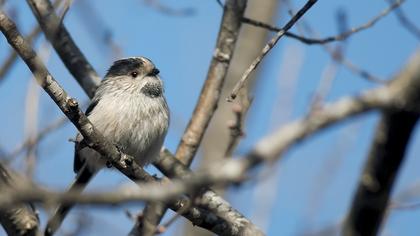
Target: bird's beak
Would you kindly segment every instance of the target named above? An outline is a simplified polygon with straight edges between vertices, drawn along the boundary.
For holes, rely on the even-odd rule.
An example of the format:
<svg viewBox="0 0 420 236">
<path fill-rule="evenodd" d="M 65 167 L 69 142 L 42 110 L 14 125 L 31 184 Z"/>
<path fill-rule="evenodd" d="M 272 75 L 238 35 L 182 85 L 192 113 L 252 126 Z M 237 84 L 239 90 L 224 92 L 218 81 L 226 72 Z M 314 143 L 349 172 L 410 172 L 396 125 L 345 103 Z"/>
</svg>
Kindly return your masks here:
<svg viewBox="0 0 420 236">
<path fill-rule="evenodd" d="M 153 68 L 151 72 L 149 74 L 150 76 L 154 76 L 158 75 L 160 71 L 158 70 L 160 69 L 154 68 Z"/>
</svg>

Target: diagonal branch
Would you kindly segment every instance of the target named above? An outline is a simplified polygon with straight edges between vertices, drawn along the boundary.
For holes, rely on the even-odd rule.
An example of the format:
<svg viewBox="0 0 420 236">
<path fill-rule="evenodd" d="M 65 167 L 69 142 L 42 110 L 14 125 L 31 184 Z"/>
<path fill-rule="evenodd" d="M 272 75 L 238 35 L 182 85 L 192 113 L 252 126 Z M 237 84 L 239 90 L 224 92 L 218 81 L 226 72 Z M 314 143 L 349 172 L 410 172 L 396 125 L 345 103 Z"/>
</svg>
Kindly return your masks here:
<svg viewBox="0 0 420 236">
<path fill-rule="evenodd" d="M 398 105 L 395 110 L 383 112 L 381 120 L 377 128 L 374 140 L 372 144 L 366 165 L 360 178 L 356 193 L 353 199 L 352 206 L 344 224 L 343 235 L 375 235 L 377 234 L 386 210 L 394 183 L 402 162 L 404 161 L 405 152 L 412 133 L 419 117 L 420 89 L 420 51 L 417 55 L 411 60 L 406 68 L 399 75 L 400 79 L 393 81 L 393 90 L 398 93 L 394 96 Z"/>
<path fill-rule="evenodd" d="M 238 228 L 241 228 L 245 232 L 250 232 L 250 235 L 264 235 L 261 231 L 246 218 L 221 197 L 217 195 L 214 191 L 208 188 L 206 188 L 201 190 L 201 194 L 197 197 L 196 201 L 203 207 L 221 217 L 229 222 L 236 222 Z M 231 181 L 233 180 L 228 177 L 224 180 L 224 176 L 218 176 L 219 172 L 210 173 L 210 174 L 203 173 L 203 175 L 196 175 L 178 160 L 166 149 L 161 152 L 159 160 L 155 162 L 155 166 L 163 173 L 170 178 L 179 178 L 188 181 L 191 179 L 194 180 L 201 178 L 205 181 L 210 181 L 210 185 L 212 183 L 225 182 L 225 180 Z M 221 173 L 225 174 L 229 175 L 229 173 Z"/>
<path fill-rule="evenodd" d="M 334 103 L 327 104 L 322 108 L 308 116 L 285 125 L 265 137 L 258 142 L 251 151 L 246 154 L 243 158 L 228 160 L 222 163 L 215 163 L 208 172 L 217 171 L 219 176 L 217 181 L 225 181 L 240 180 L 248 171 L 265 162 L 272 162 L 278 159 L 293 146 L 307 138 L 337 123 L 358 115 L 374 110 L 392 111 L 399 110 L 410 112 L 420 112 L 419 102 L 414 103 L 410 100 L 415 97 L 420 102 L 420 60 L 420 51 L 416 58 L 405 68 L 388 84 L 377 88 L 366 91 L 361 95 L 353 98 L 344 98 Z M 175 166 L 171 171 L 176 171 Z"/>
<path fill-rule="evenodd" d="M 380 20 L 387 15 L 398 8 L 402 4 L 403 4 L 405 0 L 397 0 L 379 14 L 367 22 L 359 26 L 351 28 L 350 30 L 341 33 L 337 35 L 316 39 L 318 38 L 308 38 L 289 32 L 285 32 L 285 36 L 296 39 L 301 42 L 309 45 L 316 44 L 325 44 L 330 43 L 336 41 L 340 41 L 344 40 L 348 38 L 354 34 L 367 29 L 373 26 Z M 278 32 L 285 29 L 279 27 L 262 22 L 252 19 L 246 17 L 242 18 L 244 23 L 258 27 L 264 28 L 271 31 Z M 398 15 L 397 11 L 394 12 Z"/>
<path fill-rule="evenodd" d="M 308 0 L 306 3 L 286 24 L 264 47 L 261 53 L 251 64 L 245 71 L 242 76 L 233 89 L 228 99 L 230 101 L 235 99 L 239 91 L 244 85 L 249 77 L 250 74 L 255 70 L 262 60 L 267 54 L 285 34 L 311 7 L 318 1 L 316 0 Z"/>
<path fill-rule="evenodd" d="M 389 201 L 391 191 L 397 174 L 404 159 L 406 148 L 419 117 L 418 113 L 404 112 L 384 112 L 377 128 L 376 132 L 366 165 L 359 181 L 359 185 L 353 200 L 352 206 L 343 228 L 343 235 L 347 236 L 358 235 L 377 235 L 380 226 Z"/>
<path fill-rule="evenodd" d="M 25 62 L 32 72 L 40 85 L 48 94 L 84 137 L 89 146 L 99 152 L 108 161 L 121 172 L 133 181 L 145 181 L 150 182 L 155 181 L 153 177 L 147 173 L 132 160 L 134 158 L 120 152 L 119 149 L 107 141 L 104 136 L 97 131 L 79 108 L 76 100 L 70 97 L 66 93 L 50 74 L 39 58 L 30 46 L 24 39 L 17 30 L 15 25 L 0 9 L 0 29 L 7 39 Z M 181 214 L 185 217 L 198 226 L 208 229 L 218 234 L 222 234 L 228 232 L 234 235 L 239 235 L 244 229 L 237 227 L 237 222 L 229 222 L 222 218 L 207 211 L 194 207 Z M 185 198 L 179 198 L 170 203 L 170 208 L 176 211 L 183 209 L 183 206 L 191 204 L 189 199 Z"/>
<path fill-rule="evenodd" d="M 14 64 L 14 63 L 18 57 L 18 56 L 16 52 L 17 51 L 11 50 L 10 54 L 8 55 L 0 67 L 0 81 L 6 76 Z M 30 44 L 39 36 L 42 31 L 39 25 L 37 25 L 31 30 L 26 39 L 27 39 Z M 61 4 L 62 0 L 57 0 L 53 2 L 53 7 L 56 9 Z"/>
<path fill-rule="evenodd" d="M 234 51 L 240 28 L 243 15 L 246 7 L 247 1 L 235 0 L 228 0 L 224 6 L 224 10 L 215 49 L 206 80 L 200 93 L 200 96 L 195 108 L 191 119 L 178 146 L 175 157 L 187 166 L 190 166 L 202 140 L 205 132 L 213 116 L 220 98 L 221 91 L 224 84 Z M 152 230 L 147 230 L 153 232 L 166 210 L 157 202 L 150 204 L 146 205 L 143 219 L 148 222 L 143 223 L 144 226 L 148 226 Z"/>
<path fill-rule="evenodd" d="M 55 13 L 52 4 L 47 0 L 27 0 L 28 5 L 30 6 L 48 40 L 50 41 L 67 68 L 73 75 L 89 97 L 92 97 L 100 80 L 99 76 L 76 45 L 60 19 Z"/>
<path fill-rule="evenodd" d="M 90 68 L 92 68 L 87 61 L 84 61 L 81 67 L 76 68 L 69 64 L 68 60 L 62 60 L 66 66 L 75 77 L 82 81 L 83 77 L 76 77 L 78 76 L 82 76 L 86 74 L 90 74 Z M 198 222 L 203 222 L 203 227 L 210 227 L 210 222 L 208 222 L 204 219 L 209 219 L 209 216 L 206 216 L 206 214 L 188 215 L 188 213 L 183 215 L 191 218 L 189 218 L 196 226 Z M 214 58 L 212 65 L 216 64 L 212 70 L 213 72 L 222 69 L 224 64 L 223 59 L 224 54 L 218 52 Z M 74 54 L 76 58 L 84 58 L 82 54 L 77 54 L 80 52 L 75 45 L 73 41 L 67 45 Z M 222 45 L 223 46 L 222 50 L 231 50 L 232 46 L 229 44 L 232 43 L 228 37 L 227 37 Z M 80 84 L 85 91 L 89 91 L 90 88 L 85 84 Z M 237 5 L 243 8 L 246 7 L 240 4 L 244 4 L 243 1 L 238 1 L 241 3 Z M 72 41 L 71 36 L 65 39 Z M 236 22 L 240 20 L 235 20 L 236 24 L 240 23 Z M 78 73 L 78 70 L 82 70 L 82 72 Z M 215 224 L 221 224 L 217 222 L 213 222 Z M 173 210 L 177 211 L 177 210 L 172 207 Z M 221 62 L 216 61 L 221 59 Z M 47 2 L 44 0 L 42 0 L 42 2 Z M 215 228 L 215 225 L 211 226 Z M 212 95 L 213 93 L 209 94 Z M 231 35 L 234 36 L 236 35 Z"/>
<path fill-rule="evenodd" d="M 217 107 L 220 97 L 221 90 L 233 55 L 241 24 L 241 20 L 246 6 L 247 1 L 235 0 L 227 0 L 224 6 L 224 12 L 217 41 L 216 46 L 207 76 L 207 78 L 200 93 L 200 97 L 197 103 L 191 119 L 186 129 L 176 152 L 175 156 L 185 164 L 189 166 L 193 158 L 197 151 L 206 129 Z"/>
<path fill-rule="evenodd" d="M 411 33 L 418 39 L 420 39 L 420 28 L 413 22 L 408 18 L 401 8 L 397 9 L 396 8 L 394 12 L 401 25 L 405 28 Z M 389 4 L 391 4 L 391 6 L 397 3 L 399 1 L 393 2 L 392 0 L 388 0 Z"/>
<path fill-rule="evenodd" d="M 17 54 L 13 49 L 8 56 L 6 58 L 0 67 L 0 81 L 4 79 L 14 64 L 18 56 Z M 37 26 L 33 28 L 33 29 L 26 38 L 30 44 L 38 37 L 41 32 L 41 30 L 39 26 Z"/>
</svg>

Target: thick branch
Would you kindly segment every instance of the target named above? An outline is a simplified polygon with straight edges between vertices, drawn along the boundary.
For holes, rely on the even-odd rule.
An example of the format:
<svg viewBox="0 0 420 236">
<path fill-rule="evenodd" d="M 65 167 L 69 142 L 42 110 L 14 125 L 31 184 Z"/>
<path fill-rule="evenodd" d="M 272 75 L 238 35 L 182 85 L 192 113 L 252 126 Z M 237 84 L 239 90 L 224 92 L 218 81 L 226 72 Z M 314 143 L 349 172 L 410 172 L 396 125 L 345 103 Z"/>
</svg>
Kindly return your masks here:
<svg viewBox="0 0 420 236">
<path fill-rule="evenodd" d="M 11 207 L 0 208 L 0 222 L 3 227 L 8 235 L 19 235 L 34 236 L 39 234 L 39 221 L 37 216 L 33 209 L 28 202 L 25 204 L 21 203 L 20 204 L 6 205 Z M 0 186 L 2 194 L 9 193 L 5 190 L 15 187 L 19 180 L 16 174 L 8 170 L 0 163 Z"/>
<path fill-rule="evenodd" d="M 98 75 L 74 42 L 67 30 L 60 19 L 55 13 L 52 4 L 47 0 L 27 0 L 28 5 L 30 6 L 48 40 L 50 41 L 65 65 L 85 91 L 89 97 L 93 96 L 100 79 Z"/>
<path fill-rule="evenodd" d="M 18 57 L 18 56 L 16 52 L 17 51 L 11 50 L 10 54 L 7 56 L 3 63 L 0 67 L 0 81 L 5 77 L 10 70 L 14 64 L 14 63 Z M 32 44 L 35 39 L 39 36 L 42 31 L 40 26 L 36 25 L 31 31 L 26 38 L 29 43 Z M 54 1 L 53 6 L 55 9 L 61 4 L 62 0 L 58 0 Z"/>
<path fill-rule="evenodd" d="M 345 98 L 331 104 L 327 105 L 305 118 L 292 122 L 281 127 L 273 133 L 260 140 L 250 152 L 242 158 L 236 159 L 229 159 L 212 165 L 205 169 L 205 172 L 194 174 L 193 178 L 196 180 L 200 178 L 209 184 L 228 183 L 242 181 L 249 170 L 264 162 L 271 162 L 277 159 L 294 145 L 303 140 L 339 122 L 374 109 L 394 109 L 405 100 L 395 101 L 396 95 L 399 90 L 395 89 L 396 85 L 403 86 L 404 79 L 390 85 L 367 91 L 363 95 L 353 98 Z M 161 159 L 154 164 L 166 175 L 170 177 L 190 177 L 190 172 L 182 165 L 176 163 L 179 162 L 164 155 L 170 155 L 167 151 L 161 154 Z"/>
<path fill-rule="evenodd" d="M 406 147 L 419 116 L 418 114 L 407 112 L 398 112 L 394 113 L 384 113 L 376 132 L 367 163 L 362 174 L 348 217 L 344 225 L 343 235 L 347 236 L 360 235 L 377 235 L 380 226 L 389 201 L 390 194 L 397 174 L 405 155 Z"/>
<path fill-rule="evenodd" d="M 234 222 L 241 231 L 252 233 L 249 235 L 263 235 L 263 233 L 258 229 L 251 222 L 235 209 L 221 197 L 216 194 L 213 190 L 207 188 L 202 190 L 202 194 L 197 197 L 196 201 L 203 207 L 209 210 L 215 214 L 225 219 L 229 222 Z M 192 179 L 196 181 L 200 178 L 211 183 L 220 183 L 217 179 L 224 182 L 223 178 L 227 177 L 225 180 L 231 181 L 235 181 L 238 179 L 231 179 L 225 175 L 219 176 L 218 170 L 213 173 L 210 170 L 210 174 L 205 174 L 201 176 L 194 175 L 192 171 L 190 170 L 178 160 L 174 158 L 172 154 L 166 149 L 161 152 L 159 160 L 154 164 L 158 169 L 167 176 L 171 178 L 179 178 L 187 180 Z"/>
<path fill-rule="evenodd" d="M 399 79 L 395 80 L 391 85 L 392 90 L 396 92 L 395 98 L 397 105 L 394 110 L 384 112 L 376 133 L 369 155 L 368 160 L 361 177 L 359 183 L 349 214 L 345 222 L 343 233 L 345 235 L 377 235 L 388 203 L 391 191 L 395 181 L 396 176 L 404 159 L 406 148 L 419 117 L 420 89 L 420 52 L 411 60 L 409 64 L 399 75 Z"/>
<path fill-rule="evenodd" d="M 176 157 L 188 166 L 190 165 L 202 139 L 205 131 L 217 107 L 222 87 L 224 83 L 231 59 L 232 59 L 241 24 L 241 20 L 246 6 L 247 1 L 241 0 L 227 0 L 224 8 L 224 12 L 217 41 L 216 46 L 204 86 L 203 87 L 192 117 L 188 125 L 176 152 Z"/>
<path fill-rule="evenodd" d="M 0 10 L 0 29 L 6 37 L 8 41 L 15 49 L 28 66 L 33 73 L 38 82 L 59 107 L 62 111 L 76 127 L 83 136 L 89 146 L 99 152 L 108 161 L 122 173 L 134 181 L 146 181 L 151 182 L 155 181 L 153 177 L 148 174 L 139 166 L 134 162 L 132 157 L 122 153 L 117 148 L 107 141 L 103 135 L 98 132 L 89 121 L 83 112 L 79 109 L 78 104 L 74 99 L 69 97 L 65 91 L 60 86 L 49 73 L 45 66 L 30 46 L 24 39 L 17 30 L 13 22 Z M 196 225 L 203 227 L 219 234 L 226 232 L 231 232 L 234 236 L 242 232 L 235 229 L 235 222 L 228 222 L 215 215 L 208 212 L 204 212 L 197 208 L 192 208 L 183 214 L 183 215 Z M 182 198 L 170 204 L 170 208 L 177 211 L 189 204 L 190 199 Z M 223 225 L 223 228 L 217 227 Z"/>
<path fill-rule="evenodd" d="M 201 91 L 200 96 L 195 108 L 191 119 L 186 129 L 178 147 L 175 156 L 183 163 L 187 166 L 190 166 L 201 142 L 203 138 L 204 134 L 217 107 L 222 89 L 234 51 L 240 28 L 243 15 L 247 4 L 247 0 L 228 0 L 225 5 L 215 50 L 210 65 L 206 80 Z M 156 228 L 164 214 L 166 210 L 161 206 L 159 202 L 154 202 L 146 206 L 144 211 L 145 215 L 144 220 L 149 219 L 149 228 Z M 154 218 L 154 222 L 150 221 Z M 147 235 L 150 230 L 148 230 Z"/>
</svg>

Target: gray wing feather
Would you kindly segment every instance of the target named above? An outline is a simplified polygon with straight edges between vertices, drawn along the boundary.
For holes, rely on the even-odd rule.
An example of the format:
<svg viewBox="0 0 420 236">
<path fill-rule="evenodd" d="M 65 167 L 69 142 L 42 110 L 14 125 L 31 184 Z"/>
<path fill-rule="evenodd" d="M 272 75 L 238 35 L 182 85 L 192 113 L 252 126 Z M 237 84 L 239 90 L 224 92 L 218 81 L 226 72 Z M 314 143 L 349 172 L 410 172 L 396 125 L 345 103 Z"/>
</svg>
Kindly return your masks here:
<svg viewBox="0 0 420 236">
<path fill-rule="evenodd" d="M 77 134 L 75 146 L 74 157 L 73 169 L 75 173 L 78 173 L 81 168 L 82 168 L 84 164 L 84 160 L 81 159 L 79 155 L 79 151 L 87 147 L 87 146 L 83 139 L 83 137 L 80 133 L 78 134 Z M 99 102 L 99 98 L 98 98 L 95 96 L 92 100 L 90 104 L 86 110 L 85 114 L 87 115 L 85 116 L 89 116 L 89 115 Z"/>
</svg>

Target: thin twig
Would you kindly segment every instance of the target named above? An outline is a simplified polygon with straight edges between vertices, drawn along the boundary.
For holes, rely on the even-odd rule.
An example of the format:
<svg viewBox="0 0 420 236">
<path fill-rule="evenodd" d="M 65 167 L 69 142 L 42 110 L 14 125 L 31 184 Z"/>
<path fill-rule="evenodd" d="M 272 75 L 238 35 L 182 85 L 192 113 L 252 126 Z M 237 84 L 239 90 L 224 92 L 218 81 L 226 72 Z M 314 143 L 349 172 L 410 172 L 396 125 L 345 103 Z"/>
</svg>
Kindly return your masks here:
<svg viewBox="0 0 420 236">
<path fill-rule="evenodd" d="M 61 127 L 68 122 L 68 120 L 64 115 L 51 123 L 47 126 L 39 131 L 36 135 L 36 136 L 29 138 L 24 141 L 14 150 L 3 158 L 2 161 L 3 162 L 7 164 L 20 154 L 27 149 L 32 147 L 32 146 L 36 145 L 41 141 L 49 134 L 53 131 Z"/>
<path fill-rule="evenodd" d="M 33 139 L 37 132 L 38 121 L 39 99 L 40 92 L 38 87 L 35 81 L 31 79 L 28 83 L 27 95 L 26 99 L 25 110 L 24 129 L 25 139 Z M 33 176 L 36 162 L 37 145 L 32 145 L 26 149 L 25 166 L 25 171 L 27 176 Z M 44 44 L 41 48 L 43 48 Z"/>
<path fill-rule="evenodd" d="M 31 78 L 29 82 L 25 108 L 26 112 L 25 119 L 25 135 L 27 140 L 33 140 L 36 135 L 38 128 L 38 121 L 39 103 L 40 91 L 37 85 L 35 80 Z M 26 176 L 33 176 L 34 171 L 36 162 L 37 145 L 35 144 L 29 146 L 26 150 Z M 45 42 L 43 42 L 40 47 L 38 54 L 39 54 L 42 61 L 47 61 L 51 54 L 50 45 Z"/>
<path fill-rule="evenodd" d="M 214 219 L 209 216 L 214 215 L 210 212 L 205 212 L 198 210 L 194 214 L 190 213 L 196 208 L 194 208 L 188 213 L 183 216 L 187 217 L 190 221 L 199 226 L 206 228 L 210 228 L 216 230 L 216 225 L 221 226 L 226 229 L 235 231 L 236 228 L 241 229 L 248 229 L 253 228 L 252 223 L 246 220 L 243 216 L 239 217 L 231 217 L 226 219 L 232 220 L 235 222 L 230 222 L 220 221 L 220 218 L 216 215 Z M 64 63 L 69 70 L 79 81 L 85 79 L 84 75 L 88 75 L 91 74 L 91 70 L 93 70 L 89 63 L 85 60 L 80 61 L 81 66 L 76 68 L 72 62 L 66 59 L 65 55 L 60 55 L 63 59 Z M 84 58 L 70 37 L 63 36 L 64 40 L 72 42 L 67 45 L 72 53 L 75 54 L 75 58 Z M 87 91 L 91 91 L 91 87 L 86 83 L 81 83 L 82 88 Z M 181 205 L 179 204 L 172 204 L 171 208 L 175 210 Z M 226 201 L 218 201 L 217 204 L 222 206 L 226 204 Z M 216 54 L 218 57 L 215 58 L 223 59 L 222 54 Z M 88 96 L 92 97 L 93 92 L 90 93 L 88 92 Z M 234 214 L 231 216 L 238 216 L 241 214 Z M 238 1 L 242 4 L 244 4 L 243 1 Z M 217 212 L 217 209 L 213 209 L 213 211 Z M 228 46 L 230 42 L 232 41 L 228 41 Z M 230 207 L 231 210 L 235 210 L 234 209 Z M 180 202 L 182 203 L 182 201 L 177 201 Z"/>
<path fill-rule="evenodd" d="M 192 162 L 194 157 L 203 138 L 205 132 L 215 111 L 220 98 L 221 90 L 224 84 L 230 63 L 233 55 L 241 24 L 241 19 L 243 16 L 247 2 L 242 0 L 228 0 L 225 5 L 216 46 L 206 79 L 201 91 L 199 99 L 195 107 L 193 114 L 178 146 L 175 157 L 188 167 Z M 151 210 L 156 209 L 161 209 L 159 217 L 155 216 L 147 216 L 142 219 L 157 219 L 157 222 L 154 222 L 156 228 L 164 214 L 166 210 L 159 206 L 148 206 L 147 204 L 146 209 L 151 215 L 159 212 Z M 153 203 L 158 205 L 161 203 L 155 202 Z"/>
<path fill-rule="evenodd" d="M 404 112 L 420 112 L 419 103 L 411 100 L 413 98 L 420 99 L 418 95 L 418 89 L 420 85 L 420 51 L 392 82 L 388 85 L 367 91 L 358 97 L 354 98 L 341 99 L 340 101 L 324 106 L 324 108 L 308 117 L 302 119 L 288 124 L 280 128 L 272 134 L 265 137 L 258 142 L 251 151 L 246 154 L 244 158 L 236 159 L 229 159 L 220 163 L 216 163 L 208 168 L 205 172 L 198 174 L 194 174 L 192 179 L 196 181 L 200 179 L 214 183 L 220 183 L 243 180 L 248 170 L 255 167 L 263 162 L 270 162 L 276 160 L 296 143 L 338 122 L 375 109 L 380 109 L 386 111 L 404 110 Z M 155 165 L 161 170 L 166 171 L 164 175 L 173 176 L 180 172 L 181 175 L 188 176 L 188 171 L 179 168 L 179 165 L 175 165 L 176 160 L 168 158 L 160 161 Z M 161 168 L 162 164 L 170 168 Z M 190 181 L 190 178 L 184 179 Z"/>
<path fill-rule="evenodd" d="M 100 81 L 100 78 L 96 72 L 76 45 L 65 27 L 62 23 L 60 17 L 55 14 L 53 7 L 48 0 L 27 0 L 27 2 L 38 21 L 42 29 L 49 41 L 50 41 L 67 68 L 73 75 L 89 97 L 92 97 Z"/>
<path fill-rule="evenodd" d="M 232 109 L 233 112 L 235 116 L 234 120 L 231 120 L 229 124 L 228 123 L 228 127 L 230 131 L 230 137 L 228 143 L 228 145 L 225 152 L 224 157 L 231 157 L 233 153 L 234 149 L 237 145 L 241 137 L 245 136 L 244 135 L 243 127 L 244 117 L 248 110 L 252 102 L 248 100 L 247 104 L 242 105 L 238 104 L 233 104 Z"/>
<path fill-rule="evenodd" d="M 59 24 L 62 25 L 65 17 L 69 10 L 71 5 L 72 5 L 73 1 L 74 0 L 65 0 L 63 8 L 59 16 L 60 22 Z"/>
<path fill-rule="evenodd" d="M 325 47 L 325 49 L 331 56 L 335 61 L 340 63 L 353 73 L 360 76 L 368 81 L 373 82 L 379 84 L 383 84 L 387 82 L 387 81 L 375 75 L 374 75 L 366 70 L 357 66 L 345 57 L 335 58 L 333 55 L 332 49 L 329 47 Z"/>
<path fill-rule="evenodd" d="M 0 67 L 0 81 L 5 78 L 5 77 L 8 73 L 14 64 L 14 63 L 18 57 L 17 53 L 13 50 L 11 50 L 9 54 L 6 58 L 3 63 Z M 31 45 L 35 39 L 39 36 L 42 30 L 41 29 L 39 25 L 36 25 L 28 35 L 26 38 Z M 58 0 L 54 1 L 53 6 L 55 9 L 60 5 L 63 0 Z"/>
<path fill-rule="evenodd" d="M 318 87 L 313 95 L 309 110 L 309 114 L 315 111 L 322 106 L 323 101 L 324 103 L 325 98 L 329 93 L 334 80 L 336 79 L 339 68 L 339 64 L 335 62 L 344 56 L 346 44 L 347 41 L 345 41 L 341 44 L 337 44 L 333 49 L 332 56 L 334 54 L 333 61 L 328 63 L 323 72 Z M 348 27 L 347 22 L 347 17 L 344 11 L 338 11 L 337 14 L 336 19 L 339 32 L 337 33 L 341 33 L 347 30 Z"/>
<path fill-rule="evenodd" d="M 119 149 L 107 141 L 107 139 L 97 131 L 80 109 L 76 100 L 68 96 L 67 94 L 50 74 L 39 58 L 30 46 L 24 39 L 17 30 L 15 24 L 0 10 L 0 29 L 6 37 L 8 41 L 16 50 L 31 70 L 39 83 L 62 111 L 72 122 L 83 136 L 90 147 L 100 153 L 102 158 L 109 162 L 122 173 L 137 183 L 138 181 L 149 182 L 155 182 L 154 178 L 146 172 L 135 162 L 131 156 L 121 153 Z M 238 235 L 245 230 L 253 230 L 253 232 L 259 232 L 251 222 L 227 222 L 227 218 L 223 218 L 201 209 L 194 207 L 187 211 L 183 216 L 187 218 L 193 223 L 217 233 L 224 231 L 228 231 L 233 235 Z M 190 200 L 186 198 L 181 198 L 174 201 L 173 198 L 169 206 L 175 211 L 177 211 L 187 204 Z M 202 179 L 192 180 L 193 181 L 204 181 L 199 186 L 206 184 L 206 180 Z"/>
<path fill-rule="evenodd" d="M 199 202 L 201 206 L 209 210 L 219 216 L 229 221 L 240 222 L 240 224 L 238 227 L 242 228 L 247 231 L 253 232 L 259 236 L 258 230 L 255 229 L 252 223 L 239 212 L 235 209 L 225 200 L 216 194 L 213 190 L 209 189 L 204 189 L 199 197 L 196 198 L 196 202 Z M 178 160 L 165 148 L 160 154 L 160 158 L 154 163 L 155 165 L 162 173 L 171 178 L 175 178 L 186 179 L 192 178 L 193 172 L 189 168 L 184 165 Z M 218 175 L 213 177 L 207 176 L 203 178 L 207 181 L 211 179 L 216 180 L 212 177 L 220 178 L 219 181 L 224 181 L 228 179 L 222 180 L 225 176 L 221 178 L 218 174 L 220 170 L 216 171 L 210 171 L 208 172 Z M 235 182 L 242 177 L 243 176 L 235 176 Z M 228 172 L 223 174 L 229 175 L 233 173 Z M 216 181 L 210 184 L 217 183 L 221 183 Z"/>
<path fill-rule="evenodd" d="M 412 210 L 420 208 L 420 202 L 405 203 L 397 202 L 392 202 L 388 207 L 392 210 Z"/>
<path fill-rule="evenodd" d="M 90 33 L 91 37 L 93 37 L 97 43 L 96 44 L 99 48 L 102 53 L 109 53 L 112 55 L 106 57 L 111 57 L 112 61 L 122 58 L 124 55 L 123 49 L 114 39 L 113 35 L 112 30 L 100 14 L 98 14 L 98 9 L 92 6 L 92 1 L 78 1 L 74 8 L 78 7 L 77 8 L 77 12 L 85 23 L 84 27 L 88 28 L 88 32 Z"/>
<path fill-rule="evenodd" d="M 195 10 L 191 8 L 178 9 L 174 9 L 161 3 L 160 4 L 160 0 L 143 0 L 145 3 L 146 4 L 160 12 L 167 15 L 174 16 L 190 16 L 194 14 L 195 12 Z"/>
<path fill-rule="evenodd" d="M 401 8 L 397 9 L 395 9 L 394 12 L 402 26 L 408 30 L 410 32 L 416 37 L 420 40 L 420 30 L 416 24 L 414 23 L 406 16 Z M 388 1 L 391 5 L 396 3 L 392 0 L 388 0 Z"/>
<path fill-rule="evenodd" d="M 382 84 L 386 83 L 386 80 L 384 80 L 370 73 L 366 70 L 357 66 L 349 60 L 350 59 L 345 58 L 343 54 L 335 54 L 335 53 L 334 49 L 327 44 L 323 44 L 325 45 L 322 45 L 324 49 L 330 56 L 333 60 L 343 65 L 349 70 L 353 73 L 367 80 L 375 83 Z M 299 22 L 298 22 L 297 26 L 302 25 L 304 29 L 310 33 L 315 35 L 315 36 L 319 35 L 303 20 Z M 292 7 L 291 2 L 287 0 L 283 0 L 288 6 L 291 15 L 293 11 Z"/>
<path fill-rule="evenodd" d="M 380 20 L 402 4 L 403 4 L 405 0 L 396 0 L 391 6 L 384 10 L 379 14 L 367 22 L 359 26 L 352 28 L 347 31 L 334 36 L 331 36 L 323 38 L 315 39 L 317 38 L 308 38 L 289 32 L 285 32 L 285 36 L 296 39 L 303 43 L 310 45 L 315 44 L 325 44 L 337 41 L 341 41 L 346 39 L 354 34 L 367 29 L 373 26 Z M 267 23 L 262 22 L 252 19 L 244 17 L 243 20 L 244 23 L 255 26 L 267 29 L 271 31 L 279 32 L 284 29 L 272 25 Z"/>
<path fill-rule="evenodd" d="M 249 77 L 249 76 L 256 68 L 265 56 L 276 44 L 281 37 L 299 20 L 318 0 L 308 0 L 304 6 L 293 16 L 291 20 L 289 20 L 283 28 L 279 31 L 277 33 L 264 47 L 261 53 L 251 64 L 244 73 L 233 89 L 227 101 L 231 101 L 235 99 L 239 91 L 244 85 Z"/>
<path fill-rule="evenodd" d="M 181 209 L 177 212 L 169 219 L 164 223 L 156 229 L 157 233 L 162 233 L 168 229 L 170 225 L 174 223 L 186 210 L 188 210 L 189 207 L 192 207 L 190 206 L 186 206 L 182 209 Z"/>
</svg>

